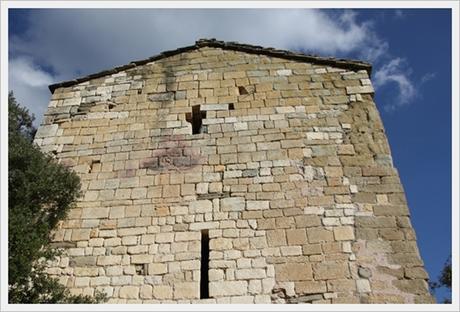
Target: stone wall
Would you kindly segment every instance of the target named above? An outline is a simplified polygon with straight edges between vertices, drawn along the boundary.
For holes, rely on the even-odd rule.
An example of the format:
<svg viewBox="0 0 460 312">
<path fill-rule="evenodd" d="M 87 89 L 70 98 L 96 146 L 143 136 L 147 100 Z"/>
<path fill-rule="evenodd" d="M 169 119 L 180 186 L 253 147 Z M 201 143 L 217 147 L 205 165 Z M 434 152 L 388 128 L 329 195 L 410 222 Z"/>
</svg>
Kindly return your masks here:
<svg viewBox="0 0 460 312">
<path fill-rule="evenodd" d="M 341 68 L 211 47 L 203 47 L 55 90 L 42 126 L 38 130 L 35 141 L 45 151 L 54 153 L 59 162 L 74 169 L 82 179 L 82 197 L 55 233 L 54 244 L 66 253 L 49 266 L 48 272 L 70 288 L 72 293 L 91 295 L 97 290 L 107 293 L 110 303 L 408 303 L 432 302 L 426 283 L 427 276 L 420 258 L 402 186 L 392 160 L 382 123 L 372 97 L 373 89 L 366 70 L 351 71 Z M 209 298 L 200 298 L 202 242 L 207 234 L 209 238 Z"/>
</svg>

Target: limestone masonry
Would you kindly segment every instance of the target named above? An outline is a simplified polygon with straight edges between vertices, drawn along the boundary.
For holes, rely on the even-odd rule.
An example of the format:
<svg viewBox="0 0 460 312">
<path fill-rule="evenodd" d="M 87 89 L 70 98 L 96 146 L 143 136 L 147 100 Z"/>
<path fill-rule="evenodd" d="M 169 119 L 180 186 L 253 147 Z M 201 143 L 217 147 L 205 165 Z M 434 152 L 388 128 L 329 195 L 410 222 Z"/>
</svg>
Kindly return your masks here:
<svg viewBox="0 0 460 312">
<path fill-rule="evenodd" d="M 75 294 L 93 295 L 96 290 L 106 293 L 110 303 L 432 303 L 427 286 L 427 275 L 420 257 L 403 189 L 397 171 L 393 166 L 389 145 L 373 97 L 373 88 L 369 78 L 371 66 L 367 63 L 312 56 L 242 44 L 203 39 L 193 45 L 87 77 L 50 86 L 53 94 L 43 124 L 38 130 L 35 141 L 44 151 L 53 153 L 58 161 L 76 171 L 82 179 L 82 196 L 55 233 L 53 245 L 65 251 L 61 257 L 49 265 L 48 273 L 55 276 Z"/>
</svg>

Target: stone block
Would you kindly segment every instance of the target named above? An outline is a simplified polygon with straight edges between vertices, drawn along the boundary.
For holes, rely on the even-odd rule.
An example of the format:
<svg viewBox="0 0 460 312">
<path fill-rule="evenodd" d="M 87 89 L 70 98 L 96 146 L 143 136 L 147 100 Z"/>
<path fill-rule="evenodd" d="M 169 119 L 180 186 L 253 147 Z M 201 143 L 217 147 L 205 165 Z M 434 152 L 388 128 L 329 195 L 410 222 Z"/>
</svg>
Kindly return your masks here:
<svg viewBox="0 0 460 312">
<path fill-rule="evenodd" d="M 334 240 L 333 236 L 333 232 L 320 227 L 316 227 L 312 228 L 307 228 L 307 235 L 309 243 L 327 242 L 332 241 Z"/>
<path fill-rule="evenodd" d="M 112 265 L 117 265 L 121 264 L 122 258 L 123 257 L 119 255 L 115 255 L 113 256 L 98 256 L 97 259 L 97 265 L 103 266 Z"/>
<path fill-rule="evenodd" d="M 351 226 L 339 226 L 333 228 L 335 240 L 339 241 L 346 240 L 354 240 L 355 236 L 354 235 L 354 228 Z"/>
<path fill-rule="evenodd" d="M 269 201 L 248 201 L 247 200 L 246 205 L 247 210 L 262 210 L 269 209 Z"/>
<path fill-rule="evenodd" d="M 301 282 L 295 282 L 295 292 L 298 294 L 306 294 L 323 293 L 327 292 L 326 282 L 322 281 L 303 281 Z"/>
<path fill-rule="evenodd" d="M 87 287 L 89 286 L 90 278 L 88 277 L 76 277 L 74 283 L 75 287 Z"/>
<path fill-rule="evenodd" d="M 428 275 L 424 268 L 422 267 L 411 267 L 405 269 L 405 276 L 410 279 L 428 279 Z"/>
<path fill-rule="evenodd" d="M 292 70 L 290 69 L 279 69 L 281 70 L 277 70 L 276 72 L 278 76 L 288 76 L 292 75 Z"/>
<path fill-rule="evenodd" d="M 220 282 L 209 282 L 209 293 L 210 297 L 222 297 L 235 296 L 239 296 L 247 294 L 248 287 L 248 283 L 245 281 L 224 281 Z"/>
<path fill-rule="evenodd" d="M 180 186 L 178 185 L 164 185 L 163 188 L 163 197 L 180 197 Z"/>
<path fill-rule="evenodd" d="M 228 250 L 232 249 L 232 241 L 231 239 L 223 238 L 213 238 L 215 239 L 211 239 L 209 245 L 211 250 Z"/>
<path fill-rule="evenodd" d="M 286 237 L 285 230 L 270 230 L 266 231 L 267 236 L 267 240 L 268 246 L 273 247 L 282 246 L 286 246 Z"/>
<path fill-rule="evenodd" d="M 149 247 L 144 245 L 136 245 L 138 246 L 134 246 L 128 247 L 128 254 L 131 255 L 140 254 L 148 252 Z"/>
<path fill-rule="evenodd" d="M 172 299 L 173 295 L 173 290 L 171 286 L 163 285 L 154 285 L 153 288 L 153 296 L 154 298 L 159 300 Z"/>
<path fill-rule="evenodd" d="M 347 94 L 359 94 L 374 93 L 374 90 L 372 86 L 371 85 L 368 85 L 364 86 L 350 86 L 346 87 L 346 90 Z"/>
<path fill-rule="evenodd" d="M 220 208 L 221 206 L 222 211 L 242 211 L 244 210 L 246 205 L 245 201 L 243 197 L 228 197 L 230 198 L 225 198 L 221 199 Z"/>
<path fill-rule="evenodd" d="M 254 297 L 252 296 L 235 296 L 230 298 L 230 304 L 253 304 L 254 302 Z"/>
<path fill-rule="evenodd" d="M 148 270 L 147 270 L 149 275 L 155 275 L 166 274 L 168 271 L 168 267 L 166 263 L 149 263 L 148 266 Z"/>
<path fill-rule="evenodd" d="M 267 277 L 265 269 L 242 269 L 235 271 L 236 280 L 246 280 L 261 279 Z"/>
<path fill-rule="evenodd" d="M 71 257 L 69 261 L 69 266 L 72 267 L 80 267 L 95 266 L 96 264 L 97 257 L 93 256 L 74 256 L 76 257 Z"/>
<path fill-rule="evenodd" d="M 414 280 L 394 280 L 393 279 L 392 284 L 402 291 L 406 293 L 417 294 L 426 294 L 428 290 L 428 285 L 426 281 L 421 279 L 416 279 Z"/>
<path fill-rule="evenodd" d="M 176 242 L 200 240 L 201 238 L 201 233 L 199 232 L 176 232 L 175 235 L 175 240 Z"/>
<path fill-rule="evenodd" d="M 299 281 L 312 280 L 313 278 L 312 269 L 311 264 L 307 263 L 285 263 L 281 264 L 275 264 L 275 277 L 276 281 L 283 282 Z"/>
<path fill-rule="evenodd" d="M 122 286 L 119 291 L 119 297 L 123 299 L 137 299 L 139 296 L 139 287 L 135 286 Z"/>
<path fill-rule="evenodd" d="M 197 213 L 207 213 L 212 212 L 213 206 L 211 201 L 209 200 L 198 200 L 190 202 L 189 207 L 192 212 Z"/>
<path fill-rule="evenodd" d="M 302 247 L 300 246 L 281 246 L 280 249 L 281 255 L 284 256 L 298 256 L 302 255 Z"/>
<path fill-rule="evenodd" d="M 200 296 L 200 287 L 199 283 L 195 282 L 176 282 L 174 285 L 174 299 L 192 299 L 199 298 Z"/>
<path fill-rule="evenodd" d="M 160 243 L 166 243 L 173 242 L 174 240 L 175 233 L 172 232 L 168 233 L 164 232 L 166 233 L 157 233 L 155 236 L 155 242 Z"/>
<path fill-rule="evenodd" d="M 39 127 L 36 133 L 35 138 L 39 138 L 54 137 L 57 133 L 59 126 L 56 124 L 53 124 L 49 125 L 43 125 Z"/>
<path fill-rule="evenodd" d="M 286 232 L 287 241 L 288 245 L 302 245 L 307 243 L 306 229 L 287 229 Z"/>
<path fill-rule="evenodd" d="M 321 244 L 307 244 L 302 246 L 302 251 L 304 255 L 315 255 L 322 254 Z"/>
<path fill-rule="evenodd" d="M 350 275 L 349 269 L 346 261 L 341 262 L 339 261 L 330 261 L 328 262 L 316 263 L 313 267 L 314 274 L 315 280 L 326 280 L 339 279 L 348 278 Z"/>
<path fill-rule="evenodd" d="M 364 279 L 359 279 L 357 280 L 356 281 L 356 287 L 358 292 L 361 293 L 370 293 L 371 291 L 371 287 L 369 281 L 370 280 Z"/>
<path fill-rule="evenodd" d="M 72 232 L 72 241 L 82 241 L 89 240 L 90 236 L 90 229 L 73 229 Z"/>
<path fill-rule="evenodd" d="M 377 216 L 407 216 L 409 215 L 409 211 L 406 205 L 375 205 L 373 211 L 374 209 L 374 214 Z"/>
<path fill-rule="evenodd" d="M 140 264 L 149 263 L 153 261 L 153 255 L 143 254 L 137 254 L 135 255 L 131 255 L 131 263 L 134 264 Z"/>
<path fill-rule="evenodd" d="M 358 275 L 361 277 L 366 278 L 370 278 L 372 275 L 372 273 L 370 269 L 369 268 L 359 267 L 358 270 Z"/>
<path fill-rule="evenodd" d="M 149 299 L 153 298 L 153 287 L 150 285 L 142 285 L 140 288 L 139 297 L 142 299 Z"/>
<path fill-rule="evenodd" d="M 97 267 L 76 267 L 74 270 L 74 275 L 77 276 L 97 276 L 98 274 L 99 268 Z"/>
<path fill-rule="evenodd" d="M 296 216 L 294 217 L 297 229 L 298 228 L 303 228 L 320 226 L 321 224 L 321 220 L 319 216 L 313 215 L 299 215 L 301 216 Z M 324 209 L 316 209 L 312 210 L 308 210 L 308 212 L 311 212 L 315 214 L 322 214 L 322 213 Z"/>
</svg>

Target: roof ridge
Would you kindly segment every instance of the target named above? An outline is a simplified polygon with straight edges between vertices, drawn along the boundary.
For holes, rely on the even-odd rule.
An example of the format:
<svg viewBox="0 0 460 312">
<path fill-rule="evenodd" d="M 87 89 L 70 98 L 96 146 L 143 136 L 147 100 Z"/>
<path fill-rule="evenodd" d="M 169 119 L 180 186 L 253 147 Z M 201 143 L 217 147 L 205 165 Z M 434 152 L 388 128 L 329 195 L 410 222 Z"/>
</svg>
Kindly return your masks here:
<svg viewBox="0 0 460 312">
<path fill-rule="evenodd" d="M 315 55 L 278 49 L 271 47 L 265 47 L 254 45 L 240 43 L 233 41 L 221 41 L 214 38 L 207 39 L 202 37 L 196 41 L 194 45 L 179 48 L 171 50 L 164 51 L 156 55 L 141 60 L 133 61 L 128 64 L 115 67 L 111 69 L 102 71 L 82 77 L 49 85 L 49 90 L 53 93 L 58 88 L 63 87 L 67 87 L 93 79 L 116 73 L 120 71 L 143 65 L 167 57 L 204 47 L 213 47 L 255 54 L 259 54 L 301 61 L 305 61 L 319 64 L 336 66 L 336 67 L 354 70 L 365 70 L 371 75 L 372 65 L 366 62 L 357 60 L 328 57 L 323 57 Z"/>
</svg>

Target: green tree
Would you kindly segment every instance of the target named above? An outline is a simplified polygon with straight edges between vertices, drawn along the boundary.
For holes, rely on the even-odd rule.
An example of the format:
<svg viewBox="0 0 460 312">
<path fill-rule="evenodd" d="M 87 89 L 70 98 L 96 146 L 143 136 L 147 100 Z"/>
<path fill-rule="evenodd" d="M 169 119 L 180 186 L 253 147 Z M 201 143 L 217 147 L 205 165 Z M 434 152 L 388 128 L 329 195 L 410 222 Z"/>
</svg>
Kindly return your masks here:
<svg viewBox="0 0 460 312">
<path fill-rule="evenodd" d="M 430 287 L 433 292 L 437 289 L 446 287 L 451 293 L 452 283 L 452 268 L 451 257 L 449 257 L 449 258 L 445 263 L 443 269 L 442 269 L 437 281 L 431 282 L 430 283 Z M 451 303 L 451 299 L 445 297 L 443 303 Z"/>
<path fill-rule="evenodd" d="M 9 117 L 8 134 L 8 213 L 9 217 L 8 228 L 8 245 L 9 303 L 94 303 L 99 302 L 104 298 L 99 293 L 94 297 L 71 295 L 69 291 L 55 279 L 45 274 L 45 261 L 54 259 L 59 253 L 50 247 L 51 238 L 50 233 L 59 221 L 63 219 L 79 195 L 80 191 L 80 182 L 78 176 L 63 166 L 56 163 L 52 157 L 41 152 L 39 148 L 33 144 L 33 138 L 36 130 L 33 126 L 34 116 L 18 104 L 11 91 L 8 98 Z"/>
</svg>

